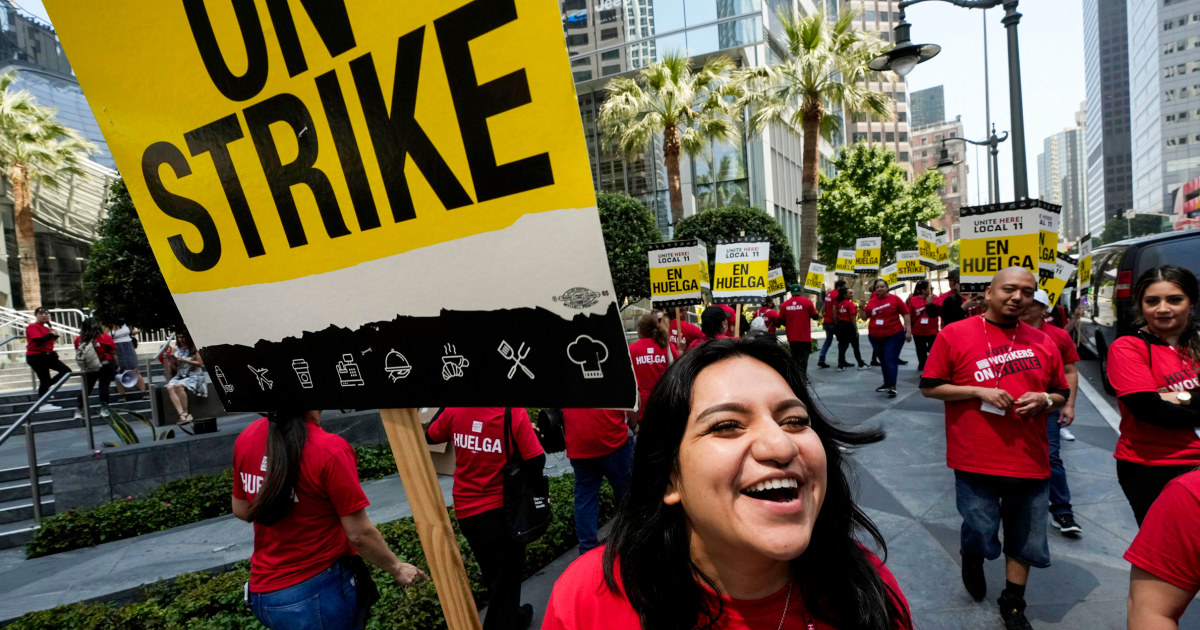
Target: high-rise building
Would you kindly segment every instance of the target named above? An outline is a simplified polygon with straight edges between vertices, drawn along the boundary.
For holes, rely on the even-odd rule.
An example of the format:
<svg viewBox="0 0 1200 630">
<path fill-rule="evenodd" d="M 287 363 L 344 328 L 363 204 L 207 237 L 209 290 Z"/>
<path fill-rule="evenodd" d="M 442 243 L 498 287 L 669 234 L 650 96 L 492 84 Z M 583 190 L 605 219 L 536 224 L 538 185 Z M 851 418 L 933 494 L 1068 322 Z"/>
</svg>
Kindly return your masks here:
<svg viewBox="0 0 1200 630">
<path fill-rule="evenodd" d="M 1087 229 L 1093 234 L 1100 234 L 1107 220 L 1119 217 L 1124 210 L 1133 207 L 1133 200 L 1131 167 L 1129 53 L 1126 5 L 1127 0 L 1084 0 L 1084 48 L 1087 109 L 1090 121 L 1085 130 L 1084 146 L 1086 177 Z"/>
<path fill-rule="evenodd" d="M 944 122 L 946 120 L 945 115 L 944 92 L 943 86 L 940 85 L 913 92 L 909 95 L 909 99 L 911 115 L 910 126 L 914 134 L 917 128 L 926 127 Z"/>
<path fill-rule="evenodd" d="M 603 143 L 597 121 L 607 82 L 616 75 L 630 76 L 671 51 L 689 55 L 697 66 L 716 54 L 728 56 L 741 66 L 763 64 L 774 58 L 785 37 L 776 13 L 781 8 L 807 14 L 816 10 L 813 0 L 560 0 L 562 20 L 596 187 L 599 192 L 621 192 L 642 200 L 653 212 L 663 233 L 669 234 L 671 215 L 661 136 L 656 135 L 644 152 L 630 160 Z M 761 134 L 727 143 L 713 143 L 697 156 L 680 155 L 680 172 L 686 216 L 711 207 L 736 204 L 760 206 L 779 220 L 797 253 L 800 241 L 801 155 L 800 130 L 776 123 Z M 826 165 L 831 148 L 822 142 L 822 163 Z"/>
<path fill-rule="evenodd" d="M 1086 125 L 1084 111 L 1076 115 L 1076 125 L 1044 139 L 1044 150 L 1037 158 L 1039 190 L 1038 198 L 1062 206 L 1060 218 L 1060 236 L 1065 242 L 1073 243 L 1089 231 L 1087 207 L 1086 172 L 1086 161 L 1084 153 L 1084 140 Z"/>
<path fill-rule="evenodd" d="M 1128 0 L 1129 69 L 1133 200 L 1132 208 L 1138 212 L 1171 213 L 1175 205 L 1174 197 L 1182 185 L 1200 175 L 1200 0 Z"/>
<path fill-rule="evenodd" d="M 853 117 L 846 126 L 848 143 L 865 142 L 884 145 L 896 153 L 898 163 L 912 174 L 911 154 L 912 148 L 909 137 L 909 106 L 906 81 L 896 74 L 888 72 L 879 75 L 879 80 L 866 83 L 866 87 L 886 94 L 892 98 L 892 120 L 881 121 L 872 116 L 861 115 Z M 875 34 L 885 42 L 892 42 L 892 25 L 899 21 L 899 0 L 844 0 L 841 4 L 859 13 L 856 25 L 859 29 Z"/>
<path fill-rule="evenodd" d="M 930 169 L 937 169 L 943 149 L 954 164 L 948 172 L 944 172 L 945 182 L 940 194 L 945 210 L 944 214 L 931 222 L 937 227 L 948 230 L 952 239 L 956 239 L 961 207 L 969 205 L 968 177 L 969 169 L 965 156 L 966 142 L 959 140 L 950 141 L 951 138 L 963 138 L 963 127 L 960 116 L 953 121 L 941 122 L 921 127 L 913 127 L 911 133 L 913 152 L 913 174 L 918 175 Z"/>
</svg>

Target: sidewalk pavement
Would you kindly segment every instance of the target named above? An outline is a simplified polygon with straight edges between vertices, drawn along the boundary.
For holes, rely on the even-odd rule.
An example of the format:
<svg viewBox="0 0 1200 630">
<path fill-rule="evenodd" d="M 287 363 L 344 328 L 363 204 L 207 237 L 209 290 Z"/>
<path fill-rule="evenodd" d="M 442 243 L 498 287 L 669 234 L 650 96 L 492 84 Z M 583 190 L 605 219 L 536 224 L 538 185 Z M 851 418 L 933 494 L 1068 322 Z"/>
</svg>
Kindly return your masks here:
<svg viewBox="0 0 1200 630">
<path fill-rule="evenodd" d="M 918 629 L 1002 628 L 995 600 L 1004 584 L 1003 561 L 987 562 L 988 599 L 976 604 L 962 588 L 959 575 L 958 530 L 961 520 L 954 505 L 953 474 L 945 465 L 943 404 L 921 397 L 911 343 L 905 345 L 903 355 L 911 364 L 901 367 L 898 398 L 892 399 L 872 391 L 882 378 L 878 370 L 840 372 L 812 367 L 810 374 L 821 402 L 834 417 L 851 426 L 883 426 L 889 434 L 885 442 L 864 448 L 854 458 L 858 468 L 858 501 L 883 532 L 888 545 L 887 563 L 909 600 Z M 1078 441 L 1063 442 L 1062 453 L 1071 487 L 1076 516 L 1084 530 L 1081 539 L 1068 539 L 1049 528 L 1052 567 L 1032 571 L 1027 594 L 1028 615 L 1036 628 L 1124 629 L 1129 566 L 1121 557 L 1137 530 L 1132 514 L 1117 484 L 1112 454 L 1117 436 L 1096 407 L 1111 404 L 1102 398 L 1095 404 L 1080 394 L 1074 431 Z M 87 599 L 117 599 L 131 594 L 140 585 L 170 578 L 184 572 L 217 569 L 250 557 L 252 528 L 230 516 L 136 538 L 26 561 L 21 550 L 0 551 L 0 623 L 27 612 Z M 363 484 L 372 502 L 367 514 L 377 523 L 410 515 L 399 480 L 395 476 Z M 539 627 L 554 581 L 577 555 L 573 549 L 524 583 L 522 600 L 535 606 L 534 628 Z M 548 456 L 548 475 L 571 470 L 562 454 Z M 1193 605 L 1182 621 L 1181 628 L 1200 628 L 1200 606 Z M 451 477 L 441 477 L 442 492 L 448 503 Z"/>
</svg>

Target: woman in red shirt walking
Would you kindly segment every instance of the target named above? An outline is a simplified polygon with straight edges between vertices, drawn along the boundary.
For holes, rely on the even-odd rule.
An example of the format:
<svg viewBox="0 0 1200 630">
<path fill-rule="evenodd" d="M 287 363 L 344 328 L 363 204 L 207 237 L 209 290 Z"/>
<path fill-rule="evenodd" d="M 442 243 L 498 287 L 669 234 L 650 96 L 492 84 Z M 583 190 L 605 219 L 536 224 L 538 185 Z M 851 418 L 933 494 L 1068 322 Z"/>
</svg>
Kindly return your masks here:
<svg viewBox="0 0 1200 630">
<path fill-rule="evenodd" d="M 842 371 L 853 365 L 846 362 L 846 350 L 852 347 L 859 370 L 864 370 L 870 367 L 862 360 L 859 344 L 859 336 L 856 317 L 858 310 L 853 300 L 853 289 L 847 287 L 838 293 L 835 307 L 839 358 L 838 370 Z"/>
<path fill-rule="evenodd" d="M 911 315 L 911 327 L 912 337 L 918 358 L 918 373 L 923 371 L 929 351 L 936 339 L 939 329 L 938 309 L 931 295 L 930 284 L 928 280 L 922 279 L 917 282 L 912 293 L 906 303 Z"/>
<path fill-rule="evenodd" d="M 1193 311 L 1200 297 L 1195 274 L 1181 266 L 1166 265 L 1145 271 L 1135 285 L 1135 302 L 1139 317 L 1134 324 L 1140 326 L 1135 334 L 1118 338 L 1109 350 L 1106 364 L 1110 383 L 1116 389 L 1121 413 L 1120 433 L 1115 452 L 1118 480 L 1140 526 L 1151 506 L 1168 482 L 1200 465 L 1200 404 L 1192 399 L 1200 394 L 1200 338 L 1195 327 Z"/>
<path fill-rule="evenodd" d="M 76 418 L 81 418 L 83 405 L 88 404 L 86 399 L 89 397 L 94 385 L 99 381 L 99 401 L 102 407 L 102 413 L 106 412 L 106 408 L 110 401 L 109 387 L 116 372 L 116 344 L 95 319 L 90 317 L 83 320 L 80 325 L 80 335 L 74 340 L 74 345 L 77 350 L 83 343 L 91 344 L 100 362 L 99 369 L 95 371 L 85 371 L 85 390 L 80 392 L 77 398 Z M 85 366 L 79 365 L 80 370 L 85 370 Z"/>
<path fill-rule="evenodd" d="M 912 340 L 911 321 L 908 308 L 900 298 L 890 293 L 890 287 L 885 279 L 877 279 L 873 285 L 873 295 L 859 313 L 858 318 L 868 320 L 868 331 L 871 344 L 880 360 L 884 383 L 874 391 L 887 393 L 888 397 L 897 397 L 896 386 L 900 352 L 906 340 Z"/>
<path fill-rule="evenodd" d="M 639 391 L 639 406 L 638 421 L 642 419 L 647 401 L 652 390 L 668 367 L 679 355 L 669 343 L 667 332 L 663 325 L 663 316 L 661 312 L 653 312 L 641 316 L 637 323 L 637 331 L 640 339 L 629 347 Z"/>
</svg>

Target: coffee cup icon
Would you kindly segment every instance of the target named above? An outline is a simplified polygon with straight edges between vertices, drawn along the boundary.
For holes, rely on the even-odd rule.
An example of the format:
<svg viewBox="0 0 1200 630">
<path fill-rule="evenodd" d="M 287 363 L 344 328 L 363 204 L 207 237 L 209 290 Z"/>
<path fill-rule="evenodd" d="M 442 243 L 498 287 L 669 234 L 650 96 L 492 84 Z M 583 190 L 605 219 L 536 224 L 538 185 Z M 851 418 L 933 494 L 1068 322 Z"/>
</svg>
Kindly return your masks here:
<svg viewBox="0 0 1200 630">
<path fill-rule="evenodd" d="M 464 376 L 464 369 L 470 365 L 469 359 L 457 353 L 456 348 L 452 345 L 446 345 L 444 349 L 446 353 L 442 358 L 443 364 L 442 375 L 443 379 L 447 381 L 455 377 L 460 377 Z"/>
</svg>

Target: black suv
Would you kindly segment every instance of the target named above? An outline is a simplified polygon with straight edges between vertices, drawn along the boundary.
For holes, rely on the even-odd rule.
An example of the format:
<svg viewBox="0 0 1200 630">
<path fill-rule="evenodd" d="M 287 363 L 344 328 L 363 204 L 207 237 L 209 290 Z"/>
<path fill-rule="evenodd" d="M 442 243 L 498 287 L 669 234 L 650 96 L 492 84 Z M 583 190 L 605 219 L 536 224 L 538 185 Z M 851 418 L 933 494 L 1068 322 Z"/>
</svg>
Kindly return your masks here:
<svg viewBox="0 0 1200 630">
<path fill-rule="evenodd" d="M 1096 248 L 1092 255 L 1092 285 L 1086 292 L 1087 305 L 1081 319 L 1082 328 L 1079 344 L 1092 352 L 1100 359 L 1105 389 L 1114 394 L 1107 378 L 1107 350 L 1118 336 L 1133 333 L 1132 323 L 1136 316 L 1132 293 L 1135 281 L 1145 270 L 1165 264 L 1180 265 L 1200 275 L 1200 230 L 1164 233 L 1116 242 Z"/>
</svg>

